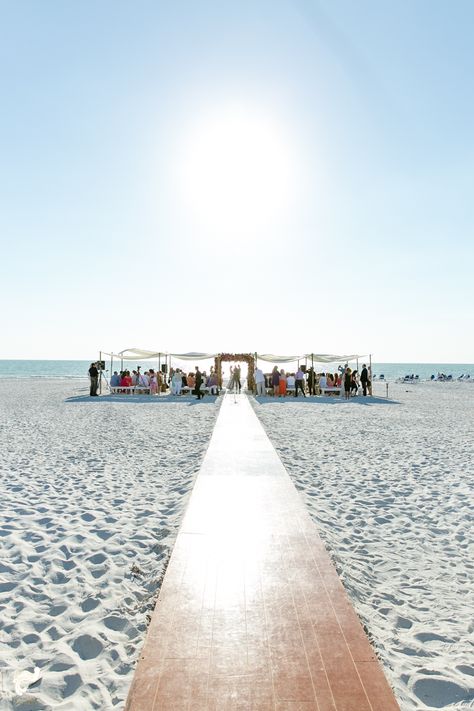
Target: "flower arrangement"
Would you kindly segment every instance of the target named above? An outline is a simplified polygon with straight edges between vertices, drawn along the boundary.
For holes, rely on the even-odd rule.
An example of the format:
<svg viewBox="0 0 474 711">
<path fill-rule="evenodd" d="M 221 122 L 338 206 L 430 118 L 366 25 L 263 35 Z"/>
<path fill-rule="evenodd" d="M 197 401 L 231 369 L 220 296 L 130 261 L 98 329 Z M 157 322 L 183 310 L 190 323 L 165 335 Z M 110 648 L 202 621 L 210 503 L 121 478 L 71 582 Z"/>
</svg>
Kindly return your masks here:
<svg viewBox="0 0 474 711">
<path fill-rule="evenodd" d="M 248 372 L 247 376 L 248 388 L 253 391 L 255 387 L 254 373 L 255 369 L 255 358 L 254 354 L 248 353 L 233 354 L 231 353 L 221 353 L 215 357 L 215 368 L 217 373 L 220 387 L 222 384 L 222 375 L 221 362 L 245 362 L 248 366 Z"/>
</svg>

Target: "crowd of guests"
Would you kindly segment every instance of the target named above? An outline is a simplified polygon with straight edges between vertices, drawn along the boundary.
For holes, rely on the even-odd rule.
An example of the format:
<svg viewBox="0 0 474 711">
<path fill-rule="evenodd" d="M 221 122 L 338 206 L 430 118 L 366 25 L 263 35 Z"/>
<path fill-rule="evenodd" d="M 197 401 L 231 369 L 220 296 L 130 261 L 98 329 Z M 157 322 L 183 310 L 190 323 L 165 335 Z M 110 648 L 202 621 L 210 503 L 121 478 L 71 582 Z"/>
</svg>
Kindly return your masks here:
<svg viewBox="0 0 474 711">
<path fill-rule="evenodd" d="M 114 371 L 110 381 L 110 386 L 119 390 L 123 388 L 124 393 L 130 392 L 129 388 L 134 388 L 135 392 L 148 391 L 152 394 L 169 391 L 171 395 L 180 395 L 185 392 L 194 394 L 199 400 L 207 393 L 219 395 L 218 377 L 212 366 L 209 375 L 205 371 L 201 372 L 197 365 L 194 372 L 187 373 L 178 368 L 170 368 L 169 376 L 151 368 L 142 373 L 139 365 L 136 370 Z"/>
<path fill-rule="evenodd" d="M 169 382 L 171 395 L 179 395 L 183 392 L 190 392 L 195 395 L 200 399 L 207 392 L 213 395 L 219 395 L 218 377 L 213 367 L 211 367 L 209 375 L 204 371 L 201 372 L 197 365 L 194 371 L 187 374 L 179 368 L 175 370 L 171 369 Z"/>
<path fill-rule="evenodd" d="M 316 372 L 312 366 L 308 369 L 299 366 L 295 372 L 290 373 L 275 366 L 271 373 L 266 374 L 257 366 L 254 373 L 257 396 L 272 394 L 275 397 L 285 397 L 288 393 L 298 397 L 299 392 L 303 397 L 332 393 L 339 395 L 343 391 L 346 399 L 357 396 L 361 390 L 365 397 L 370 387 L 369 372 L 365 363 L 360 374 L 347 365 L 334 372 Z M 191 393 L 200 399 L 207 393 L 219 396 L 219 382 L 218 375 L 214 367 L 210 368 L 209 375 L 195 366 L 195 372 L 186 373 L 178 368 L 171 368 L 168 375 L 150 368 L 143 373 L 138 365 L 136 370 L 114 371 L 109 385 L 120 392 L 131 392 L 131 387 L 136 392 L 149 392 L 155 394 L 169 391 L 174 396 Z M 230 376 L 227 387 L 241 393 L 241 369 L 239 364 L 230 368 Z M 94 363 L 89 371 L 91 382 L 91 395 L 97 395 L 97 370 Z"/>
<path fill-rule="evenodd" d="M 133 387 L 138 391 L 142 388 L 145 390 L 149 389 L 150 393 L 155 394 L 160 391 L 161 386 L 163 382 L 163 377 L 161 372 L 157 372 L 152 368 L 142 373 L 140 366 L 131 372 L 129 370 L 115 371 L 110 379 L 110 386 L 116 388 L 124 388 L 124 392 L 130 392 L 126 389 Z"/>
<path fill-rule="evenodd" d="M 364 363 L 360 376 L 357 370 L 353 370 L 347 365 L 334 373 L 317 373 L 312 366 L 308 369 L 300 367 L 293 374 L 275 366 L 270 374 L 264 374 L 260 368 L 256 368 L 255 373 L 256 391 L 257 395 L 267 395 L 271 391 L 274 397 L 283 397 L 290 393 L 297 397 L 300 391 L 304 398 L 308 395 L 317 395 L 321 393 L 331 394 L 331 390 L 334 389 L 335 394 L 339 394 L 343 389 L 346 399 L 358 395 L 361 388 L 364 396 L 366 396 L 370 383 L 368 369 Z"/>
</svg>

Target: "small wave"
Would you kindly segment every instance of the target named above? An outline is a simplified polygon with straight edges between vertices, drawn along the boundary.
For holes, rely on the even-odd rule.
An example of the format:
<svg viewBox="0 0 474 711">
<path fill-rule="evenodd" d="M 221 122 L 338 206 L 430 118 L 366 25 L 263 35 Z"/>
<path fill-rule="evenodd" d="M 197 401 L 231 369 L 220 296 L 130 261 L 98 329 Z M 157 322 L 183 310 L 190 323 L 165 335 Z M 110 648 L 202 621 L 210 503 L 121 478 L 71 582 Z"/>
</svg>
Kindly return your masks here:
<svg viewBox="0 0 474 711">
<path fill-rule="evenodd" d="M 31 374 L 21 374 L 17 375 L 7 374 L 0 374 L 0 379 L 5 380 L 39 380 L 88 380 L 88 377 L 83 375 L 53 375 Z"/>
</svg>

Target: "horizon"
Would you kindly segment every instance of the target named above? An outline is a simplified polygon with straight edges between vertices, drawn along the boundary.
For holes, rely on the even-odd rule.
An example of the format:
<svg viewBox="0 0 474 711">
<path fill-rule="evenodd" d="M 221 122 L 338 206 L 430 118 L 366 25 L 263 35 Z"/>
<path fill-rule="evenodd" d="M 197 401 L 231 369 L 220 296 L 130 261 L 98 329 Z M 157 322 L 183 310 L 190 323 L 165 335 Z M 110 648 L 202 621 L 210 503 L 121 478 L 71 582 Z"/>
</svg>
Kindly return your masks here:
<svg viewBox="0 0 474 711">
<path fill-rule="evenodd" d="M 474 55 L 470 29 L 474 22 L 474 3 L 420 0 L 416 4 L 304 0 L 216 5 L 209 1 L 164 7 L 149 0 L 131 6 L 123 0 L 69 4 L 26 1 L 4 7 L 1 77 L 0 153 L 0 229 L 7 247 L 0 271 L 0 295 L 4 304 L 2 360 L 15 360 L 20 352 L 38 359 L 72 359 L 71 354 L 93 353 L 121 342 L 170 344 L 184 352 L 188 343 L 230 344 L 266 342 L 273 353 L 284 352 L 290 331 L 293 352 L 305 351 L 305 343 L 322 342 L 325 352 L 375 351 L 383 362 L 433 362 L 462 364 L 474 359 L 474 337 L 465 316 L 474 302 L 472 180 L 474 149 Z"/>
<path fill-rule="evenodd" d="M 372 356 L 372 365 L 422 365 L 426 366 L 433 365 L 451 365 L 455 366 L 462 365 L 474 365 L 474 362 L 464 361 L 396 361 L 381 360 L 377 359 Z M 95 362 L 88 358 L 59 358 L 55 359 L 47 358 L 36 358 L 32 359 L 22 358 L 0 358 L 0 362 L 81 362 L 88 363 Z M 142 363 L 148 361 L 153 362 L 157 358 L 143 359 L 136 358 L 136 362 Z M 321 366 L 332 365 L 341 361 L 336 360 L 329 363 L 316 363 Z M 193 363 L 194 367 L 194 360 L 183 361 L 176 357 L 171 358 L 176 361 Z M 360 361 L 364 358 L 368 358 L 368 356 L 359 356 Z M 105 359 L 106 364 L 110 361 L 110 357 Z M 135 360 L 125 361 L 134 364 Z M 242 351 L 238 352 L 243 354 L 248 352 Z M 264 362 L 272 363 L 272 361 L 266 361 Z M 212 360 L 213 356 L 207 359 Z M 303 355 L 300 360 L 304 359 Z M 287 361 L 291 363 L 295 361 Z"/>
</svg>

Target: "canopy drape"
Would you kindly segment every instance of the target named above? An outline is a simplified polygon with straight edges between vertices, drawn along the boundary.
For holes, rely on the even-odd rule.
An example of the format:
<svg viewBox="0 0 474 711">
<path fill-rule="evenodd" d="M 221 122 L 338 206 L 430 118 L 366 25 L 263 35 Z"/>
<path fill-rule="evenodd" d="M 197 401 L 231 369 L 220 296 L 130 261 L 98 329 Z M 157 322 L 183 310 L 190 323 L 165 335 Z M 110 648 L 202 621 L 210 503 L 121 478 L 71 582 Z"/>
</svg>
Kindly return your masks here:
<svg viewBox="0 0 474 711">
<path fill-rule="evenodd" d="M 181 353 L 159 352 L 136 348 L 130 348 L 115 354 L 102 351 L 102 355 L 117 357 L 124 360 L 139 360 L 165 358 L 170 356 L 180 360 L 202 360 L 215 358 L 219 353 L 209 353 L 195 352 Z M 275 363 L 287 363 L 305 359 L 311 360 L 316 363 L 351 362 L 368 356 L 365 355 L 353 354 L 345 355 L 306 353 L 305 354 L 295 355 L 255 354 L 259 360 Z"/>
<path fill-rule="evenodd" d="M 180 360 L 198 360 L 211 359 L 216 357 L 217 353 L 209 353 L 192 352 L 188 353 L 180 353 L 182 354 L 174 353 L 170 353 L 171 356 Z"/>
<path fill-rule="evenodd" d="M 302 355 L 284 356 L 280 356 L 273 354 L 257 354 L 257 358 L 264 361 L 276 363 L 285 363 L 290 362 L 297 361 L 305 357 Z"/>
<path fill-rule="evenodd" d="M 280 356 L 272 354 L 257 354 L 257 359 L 274 363 L 283 363 L 292 362 L 305 359 L 312 359 L 313 362 L 319 363 L 350 362 L 358 359 L 364 357 L 364 356 L 356 354 L 344 355 L 306 353 L 301 355 L 285 356 Z"/>
<path fill-rule="evenodd" d="M 349 362 L 357 360 L 367 356 L 358 354 L 345 355 L 325 354 L 318 354 L 310 353 L 304 355 L 303 358 L 311 359 L 315 362 L 322 363 L 345 362 Z"/>
</svg>

